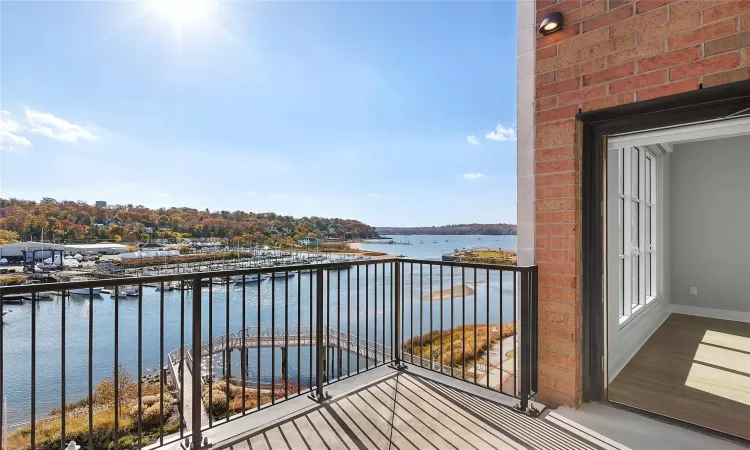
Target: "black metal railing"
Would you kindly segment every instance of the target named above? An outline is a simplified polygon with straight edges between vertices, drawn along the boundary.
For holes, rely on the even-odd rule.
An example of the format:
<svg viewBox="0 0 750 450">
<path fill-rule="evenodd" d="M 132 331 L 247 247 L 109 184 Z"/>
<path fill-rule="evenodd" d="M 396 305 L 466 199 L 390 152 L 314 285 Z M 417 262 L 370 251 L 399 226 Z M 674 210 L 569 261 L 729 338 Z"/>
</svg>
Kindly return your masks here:
<svg viewBox="0 0 750 450">
<path fill-rule="evenodd" d="M 188 438 L 202 446 L 204 431 L 296 396 L 308 395 L 320 402 L 327 397 L 326 386 L 378 366 L 412 364 L 516 397 L 521 410 L 528 411 L 528 399 L 536 390 L 536 268 L 388 258 L 375 260 L 15 286 L 0 288 L 0 307 L 13 307 L 0 331 L 0 398 L 8 397 L 2 412 L 11 416 L 10 448 L 64 448 L 71 439 L 90 449 L 137 447 L 153 444 L 162 445 Z M 239 366 L 231 361 L 236 352 L 240 352 Z M 101 292 L 105 285 L 112 294 Z"/>
</svg>

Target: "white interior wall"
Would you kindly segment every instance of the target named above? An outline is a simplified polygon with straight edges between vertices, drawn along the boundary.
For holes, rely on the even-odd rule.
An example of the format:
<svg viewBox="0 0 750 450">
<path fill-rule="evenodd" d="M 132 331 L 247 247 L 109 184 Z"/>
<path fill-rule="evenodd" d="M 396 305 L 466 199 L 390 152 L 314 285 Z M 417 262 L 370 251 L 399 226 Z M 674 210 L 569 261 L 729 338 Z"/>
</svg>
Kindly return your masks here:
<svg viewBox="0 0 750 450">
<path fill-rule="evenodd" d="M 672 199 L 670 203 L 671 223 L 669 230 L 671 271 L 672 311 L 735 320 L 750 321 L 750 135 L 673 145 L 671 185 Z M 697 295 L 690 295 L 690 287 L 697 287 Z"/>
</svg>

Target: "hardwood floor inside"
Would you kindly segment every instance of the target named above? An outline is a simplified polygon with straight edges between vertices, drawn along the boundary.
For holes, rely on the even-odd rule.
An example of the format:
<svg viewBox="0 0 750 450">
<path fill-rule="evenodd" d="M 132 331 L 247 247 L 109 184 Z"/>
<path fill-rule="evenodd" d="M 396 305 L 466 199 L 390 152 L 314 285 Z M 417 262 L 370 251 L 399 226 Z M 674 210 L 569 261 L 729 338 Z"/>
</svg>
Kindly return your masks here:
<svg viewBox="0 0 750 450">
<path fill-rule="evenodd" d="M 608 400 L 674 418 L 744 438 L 750 440 L 750 323 L 739 322 L 678 314 L 673 313 L 649 339 L 609 386 Z"/>
</svg>

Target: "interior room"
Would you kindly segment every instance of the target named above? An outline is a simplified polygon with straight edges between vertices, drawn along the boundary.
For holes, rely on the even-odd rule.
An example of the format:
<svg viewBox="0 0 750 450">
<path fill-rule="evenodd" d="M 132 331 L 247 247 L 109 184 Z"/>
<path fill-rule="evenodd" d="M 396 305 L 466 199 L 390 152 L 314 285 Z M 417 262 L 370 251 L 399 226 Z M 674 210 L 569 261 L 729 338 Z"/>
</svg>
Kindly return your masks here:
<svg viewBox="0 0 750 450">
<path fill-rule="evenodd" d="M 613 137 L 608 140 L 606 195 L 607 278 L 607 337 L 608 401 L 617 403 L 750 440 L 750 229 L 750 120 L 741 118 Z"/>
</svg>

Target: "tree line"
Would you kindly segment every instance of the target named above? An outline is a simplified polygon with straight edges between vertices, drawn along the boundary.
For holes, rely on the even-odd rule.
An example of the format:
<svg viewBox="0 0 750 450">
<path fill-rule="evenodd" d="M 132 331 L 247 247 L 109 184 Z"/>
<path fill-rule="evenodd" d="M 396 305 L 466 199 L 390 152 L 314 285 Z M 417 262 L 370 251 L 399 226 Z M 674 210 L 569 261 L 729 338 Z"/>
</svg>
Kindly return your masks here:
<svg viewBox="0 0 750 450">
<path fill-rule="evenodd" d="M 309 217 L 297 218 L 270 213 L 257 213 L 241 211 L 213 211 L 182 207 L 152 209 L 139 205 L 124 205 L 96 206 L 80 201 L 58 201 L 52 198 L 45 198 L 38 202 L 25 200 L 0 198 L 0 244 L 21 240 L 41 240 L 59 242 L 108 241 L 121 242 L 134 242 L 160 238 L 175 242 L 188 238 L 203 238 L 225 240 L 232 245 L 244 244 L 287 245 L 306 237 L 317 238 L 359 239 L 377 236 L 375 228 L 356 220 L 333 218 Z"/>
<path fill-rule="evenodd" d="M 377 232 L 382 235 L 517 235 L 517 225 L 513 224 L 497 223 L 499 224 L 461 224 L 440 226 L 420 227 L 377 227 Z"/>
</svg>

